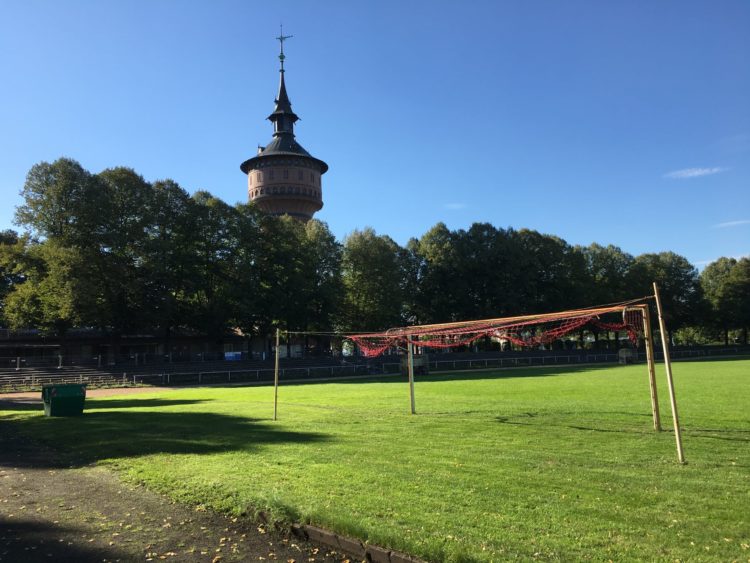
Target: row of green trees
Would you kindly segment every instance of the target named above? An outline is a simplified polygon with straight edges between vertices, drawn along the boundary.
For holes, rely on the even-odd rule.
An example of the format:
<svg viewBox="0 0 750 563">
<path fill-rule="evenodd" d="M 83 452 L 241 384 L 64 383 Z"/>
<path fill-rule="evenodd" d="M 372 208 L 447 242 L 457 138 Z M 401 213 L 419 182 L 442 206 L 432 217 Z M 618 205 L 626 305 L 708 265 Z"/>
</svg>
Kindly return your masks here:
<svg viewBox="0 0 750 563">
<path fill-rule="evenodd" d="M 652 280 L 660 284 L 672 330 L 681 328 L 694 339 L 729 339 L 732 331 L 740 330 L 746 342 L 750 315 L 750 260 L 721 258 L 699 273 L 685 258 L 670 252 L 632 256 L 613 246 L 571 246 L 561 239 L 529 230 L 501 229 L 482 222 L 454 232 L 441 223 L 403 247 L 369 228 L 351 233 L 340 244 L 324 223 L 314 220 L 304 224 L 287 217 L 275 218 L 262 215 L 251 204 L 231 206 L 203 191 L 191 195 L 171 180 L 148 182 L 130 168 L 113 168 L 94 175 L 69 158 L 35 165 L 29 172 L 15 218 L 23 233 L 0 232 L 0 323 L 14 329 L 33 327 L 61 335 L 73 327 L 96 327 L 115 335 L 145 331 L 167 337 L 176 330 L 190 330 L 219 339 L 235 327 L 250 335 L 266 335 L 276 327 L 291 330 L 377 330 L 397 325 L 481 318 L 557 310 L 614 302 L 650 294 Z"/>
<path fill-rule="evenodd" d="M 679 344 L 698 344 L 722 341 L 728 344 L 732 335 L 747 344 L 747 328 L 750 324 L 750 259 L 720 258 L 700 272 L 685 258 L 672 252 L 650 253 L 633 256 L 612 245 L 571 246 L 562 239 L 530 230 L 501 229 L 486 223 L 475 223 L 469 229 L 452 231 L 440 222 L 420 238 L 410 240 L 405 248 L 400 248 L 387 236 L 378 236 L 371 230 L 353 233 L 344 241 L 344 263 L 357 266 L 343 273 L 349 310 L 355 312 L 347 321 L 347 328 L 364 331 L 375 326 L 392 326 L 407 322 L 428 323 L 507 316 L 566 309 L 624 301 L 653 294 L 652 284 L 655 280 L 659 285 L 669 329 Z M 382 315 L 375 324 L 367 311 L 380 311 Z M 366 248 L 378 248 L 377 253 L 368 254 Z M 380 256 L 376 262 L 367 256 Z"/>
</svg>

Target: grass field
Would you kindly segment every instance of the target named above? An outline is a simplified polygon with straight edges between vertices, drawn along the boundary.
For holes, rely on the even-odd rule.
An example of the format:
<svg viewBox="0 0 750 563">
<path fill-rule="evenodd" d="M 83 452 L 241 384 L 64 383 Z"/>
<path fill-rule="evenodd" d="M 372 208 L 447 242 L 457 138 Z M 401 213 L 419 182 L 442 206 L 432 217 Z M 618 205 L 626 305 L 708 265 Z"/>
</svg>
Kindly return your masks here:
<svg viewBox="0 0 750 563">
<path fill-rule="evenodd" d="M 309 522 L 434 561 L 493 561 L 510 559 L 615 560 L 748 560 L 750 554 L 750 360 L 674 363 L 687 465 L 677 464 L 673 432 L 652 430 L 646 366 L 545 368 L 419 377 L 416 384 L 417 416 L 409 415 L 408 385 L 403 381 L 383 380 L 368 382 L 292 385 L 280 388 L 279 421 L 272 422 L 272 388 L 196 388 L 150 394 L 87 400 L 86 415 L 78 419 L 47 419 L 38 411 L 3 411 L 0 415 L 29 435 L 59 445 L 81 463 L 102 462 L 118 468 L 127 479 L 137 480 L 180 500 L 235 513 L 269 510 L 278 518 Z M 664 429 L 672 426 L 662 365 L 657 366 Z"/>
</svg>

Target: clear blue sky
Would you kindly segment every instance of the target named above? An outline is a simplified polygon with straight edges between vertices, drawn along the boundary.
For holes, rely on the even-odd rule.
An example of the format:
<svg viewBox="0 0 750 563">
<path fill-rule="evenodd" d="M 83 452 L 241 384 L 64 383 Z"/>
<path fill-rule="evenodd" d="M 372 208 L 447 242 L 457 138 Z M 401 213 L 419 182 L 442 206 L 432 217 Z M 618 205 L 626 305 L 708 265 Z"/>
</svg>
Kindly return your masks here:
<svg viewBox="0 0 750 563">
<path fill-rule="evenodd" d="M 442 220 L 451 228 L 466 228 L 475 220 L 555 234 L 574 244 L 613 243 L 634 254 L 673 249 L 699 266 L 717 257 L 750 255 L 750 1 L 524 1 L 505 2 L 377 1 L 197 2 L 170 0 L 75 1 L 3 0 L 0 11 L 0 228 L 10 228 L 26 173 L 37 162 L 70 156 L 93 172 L 117 165 L 130 166 L 149 180 L 171 177 L 191 193 L 203 188 L 230 203 L 246 200 L 246 179 L 238 165 L 271 139 L 270 114 L 278 82 L 278 25 L 294 37 L 286 43 L 288 92 L 300 121 L 295 131 L 302 145 L 331 166 L 324 179 L 324 208 L 318 215 L 340 239 L 356 228 L 371 226 L 402 244 Z"/>
</svg>

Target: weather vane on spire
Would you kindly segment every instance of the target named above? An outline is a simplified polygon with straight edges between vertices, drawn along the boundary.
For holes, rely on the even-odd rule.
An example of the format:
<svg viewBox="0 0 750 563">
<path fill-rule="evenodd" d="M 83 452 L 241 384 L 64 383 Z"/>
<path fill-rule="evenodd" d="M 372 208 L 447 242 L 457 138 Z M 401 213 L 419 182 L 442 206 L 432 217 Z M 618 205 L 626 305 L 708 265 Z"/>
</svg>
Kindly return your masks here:
<svg viewBox="0 0 750 563">
<path fill-rule="evenodd" d="M 276 38 L 280 43 L 280 51 L 279 58 L 281 65 L 281 72 L 284 72 L 284 63 L 285 57 L 283 49 L 283 45 L 284 41 L 288 39 L 293 37 L 292 35 L 286 36 L 283 35 L 283 24 L 280 24 L 280 35 Z"/>
</svg>

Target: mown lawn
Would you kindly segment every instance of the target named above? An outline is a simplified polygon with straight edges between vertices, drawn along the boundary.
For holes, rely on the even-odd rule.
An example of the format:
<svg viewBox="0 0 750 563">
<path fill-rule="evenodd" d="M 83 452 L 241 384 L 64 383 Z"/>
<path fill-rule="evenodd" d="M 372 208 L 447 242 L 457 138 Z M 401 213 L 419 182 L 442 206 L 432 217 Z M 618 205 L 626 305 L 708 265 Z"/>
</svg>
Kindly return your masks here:
<svg viewBox="0 0 750 563">
<path fill-rule="evenodd" d="M 238 514 L 262 509 L 289 520 L 310 522 L 434 561 L 494 561 L 511 559 L 614 560 L 748 560 L 750 554 L 750 360 L 674 363 L 674 372 L 687 464 L 678 465 L 662 365 L 657 366 L 664 433 L 653 431 L 646 371 L 644 365 L 600 368 L 542 368 L 420 377 L 416 384 L 417 416 L 409 415 L 408 384 L 399 380 L 283 386 L 280 390 L 279 421 L 272 422 L 272 388 L 198 388 L 87 401 L 86 416 L 76 419 L 46 419 L 37 411 L 3 411 L 0 415 L 33 437 L 59 445 L 79 463 L 103 462 L 121 470 L 126 478 L 136 480 L 180 500 Z"/>
</svg>

